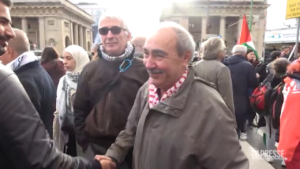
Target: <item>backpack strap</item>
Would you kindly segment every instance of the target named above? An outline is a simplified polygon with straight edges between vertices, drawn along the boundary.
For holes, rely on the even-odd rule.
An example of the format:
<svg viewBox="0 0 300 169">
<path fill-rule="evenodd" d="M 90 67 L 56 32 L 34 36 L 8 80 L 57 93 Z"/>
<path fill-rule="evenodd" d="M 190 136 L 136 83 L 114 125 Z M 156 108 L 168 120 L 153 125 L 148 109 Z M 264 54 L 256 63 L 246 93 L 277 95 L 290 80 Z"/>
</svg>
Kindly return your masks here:
<svg viewBox="0 0 300 169">
<path fill-rule="evenodd" d="M 133 56 L 131 60 L 127 59 L 126 59 L 120 64 L 119 68 L 119 72 L 116 77 L 115 77 L 109 81 L 105 84 L 104 83 L 103 87 L 99 88 L 95 91 L 94 99 L 93 97 L 94 102 L 94 106 L 96 106 L 106 95 L 106 94 L 110 92 L 113 87 L 115 87 L 115 86 L 119 79 L 121 74 L 130 68 L 135 58 Z"/>
</svg>

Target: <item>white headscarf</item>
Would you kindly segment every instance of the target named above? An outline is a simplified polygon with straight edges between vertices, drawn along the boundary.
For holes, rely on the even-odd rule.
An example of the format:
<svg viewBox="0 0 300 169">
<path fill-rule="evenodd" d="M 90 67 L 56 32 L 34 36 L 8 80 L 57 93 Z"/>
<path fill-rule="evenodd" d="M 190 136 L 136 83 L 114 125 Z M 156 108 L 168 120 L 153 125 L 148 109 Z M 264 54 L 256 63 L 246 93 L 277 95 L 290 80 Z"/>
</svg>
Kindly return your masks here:
<svg viewBox="0 0 300 169">
<path fill-rule="evenodd" d="M 71 54 L 76 63 L 75 69 L 72 71 L 67 71 L 66 75 L 61 78 L 58 85 L 57 92 L 56 108 L 58 112 L 58 116 L 60 127 L 62 122 L 60 116 L 63 116 L 66 111 L 66 103 L 71 106 L 70 102 L 69 93 L 71 89 L 76 90 L 77 90 L 77 86 L 78 78 L 82 70 L 86 64 L 90 62 L 88 55 L 88 54 L 82 47 L 75 45 L 71 45 L 66 48 L 65 48 L 64 52 L 67 52 Z M 64 82 L 67 87 L 67 93 L 63 88 L 64 84 Z M 66 134 L 65 137 L 65 141 L 68 141 L 68 138 Z M 66 93 L 68 97 L 67 100 L 65 99 Z"/>
<path fill-rule="evenodd" d="M 85 65 L 90 62 L 88 55 L 88 53 L 81 47 L 77 45 L 71 45 L 66 48 L 65 49 L 63 52 L 67 52 L 71 54 L 76 63 L 76 66 L 74 70 L 70 72 L 75 73 L 80 73 Z"/>
</svg>

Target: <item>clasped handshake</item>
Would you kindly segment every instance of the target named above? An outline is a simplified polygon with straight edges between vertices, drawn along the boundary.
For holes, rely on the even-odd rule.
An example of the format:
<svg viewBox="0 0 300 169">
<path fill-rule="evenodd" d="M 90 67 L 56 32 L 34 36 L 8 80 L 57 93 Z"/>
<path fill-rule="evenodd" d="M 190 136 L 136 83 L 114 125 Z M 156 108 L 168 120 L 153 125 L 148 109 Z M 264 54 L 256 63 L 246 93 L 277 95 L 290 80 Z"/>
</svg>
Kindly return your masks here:
<svg viewBox="0 0 300 169">
<path fill-rule="evenodd" d="M 95 158 L 97 160 L 101 163 L 102 169 L 116 169 L 116 163 L 109 157 L 101 155 L 96 155 Z"/>
</svg>

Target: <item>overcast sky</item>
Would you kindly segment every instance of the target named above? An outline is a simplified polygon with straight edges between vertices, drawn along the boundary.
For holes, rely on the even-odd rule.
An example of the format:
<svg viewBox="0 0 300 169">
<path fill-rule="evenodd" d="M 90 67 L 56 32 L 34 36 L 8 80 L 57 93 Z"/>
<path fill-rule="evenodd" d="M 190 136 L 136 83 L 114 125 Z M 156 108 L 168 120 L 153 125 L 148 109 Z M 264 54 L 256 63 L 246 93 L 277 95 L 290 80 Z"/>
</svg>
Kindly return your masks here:
<svg viewBox="0 0 300 169">
<path fill-rule="evenodd" d="M 112 9 L 123 16 L 124 19 L 127 23 L 133 35 L 142 35 L 147 36 L 148 32 L 157 24 L 159 23 L 159 20 L 162 8 L 174 0 L 70 0 L 71 2 L 76 3 L 82 2 L 95 3 L 108 7 L 110 9 Z"/>
<path fill-rule="evenodd" d="M 102 6 L 108 7 L 109 9 L 113 9 L 117 11 L 121 14 L 127 23 L 133 35 L 146 35 L 155 25 L 159 23 L 159 19 L 161 12 L 162 8 L 166 6 L 171 4 L 172 1 L 189 1 L 187 0 L 69 0 L 74 3 L 84 2 L 93 3 L 97 3 Z M 268 3 L 272 5 L 268 8 L 267 25 L 267 29 L 276 29 L 281 28 L 286 24 L 295 24 L 295 20 L 285 20 L 286 4 L 288 0 L 268 0 Z"/>
<path fill-rule="evenodd" d="M 285 18 L 286 10 L 287 0 L 268 0 L 268 2 L 270 5 L 270 6 L 267 10 L 267 23 L 266 28 L 267 30 L 272 29 L 279 29 L 284 27 L 284 24 L 289 25 L 295 25 L 296 22 L 295 19 L 291 19 L 287 20 Z"/>
</svg>

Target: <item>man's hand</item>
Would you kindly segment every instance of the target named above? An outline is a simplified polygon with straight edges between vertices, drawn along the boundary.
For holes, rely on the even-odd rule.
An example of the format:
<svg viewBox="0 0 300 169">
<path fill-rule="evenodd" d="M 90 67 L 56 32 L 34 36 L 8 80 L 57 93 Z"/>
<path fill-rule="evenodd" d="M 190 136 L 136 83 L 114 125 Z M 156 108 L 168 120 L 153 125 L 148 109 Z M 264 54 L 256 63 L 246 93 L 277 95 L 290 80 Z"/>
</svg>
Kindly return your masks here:
<svg viewBox="0 0 300 169">
<path fill-rule="evenodd" d="M 110 157 L 105 156 L 101 155 L 96 155 L 95 158 L 97 160 L 101 163 L 102 169 L 116 169 L 116 163 L 114 162 L 113 161 Z"/>
<path fill-rule="evenodd" d="M 106 160 L 102 160 L 100 161 L 102 169 L 116 169 L 116 164 L 114 162 Z"/>
</svg>

